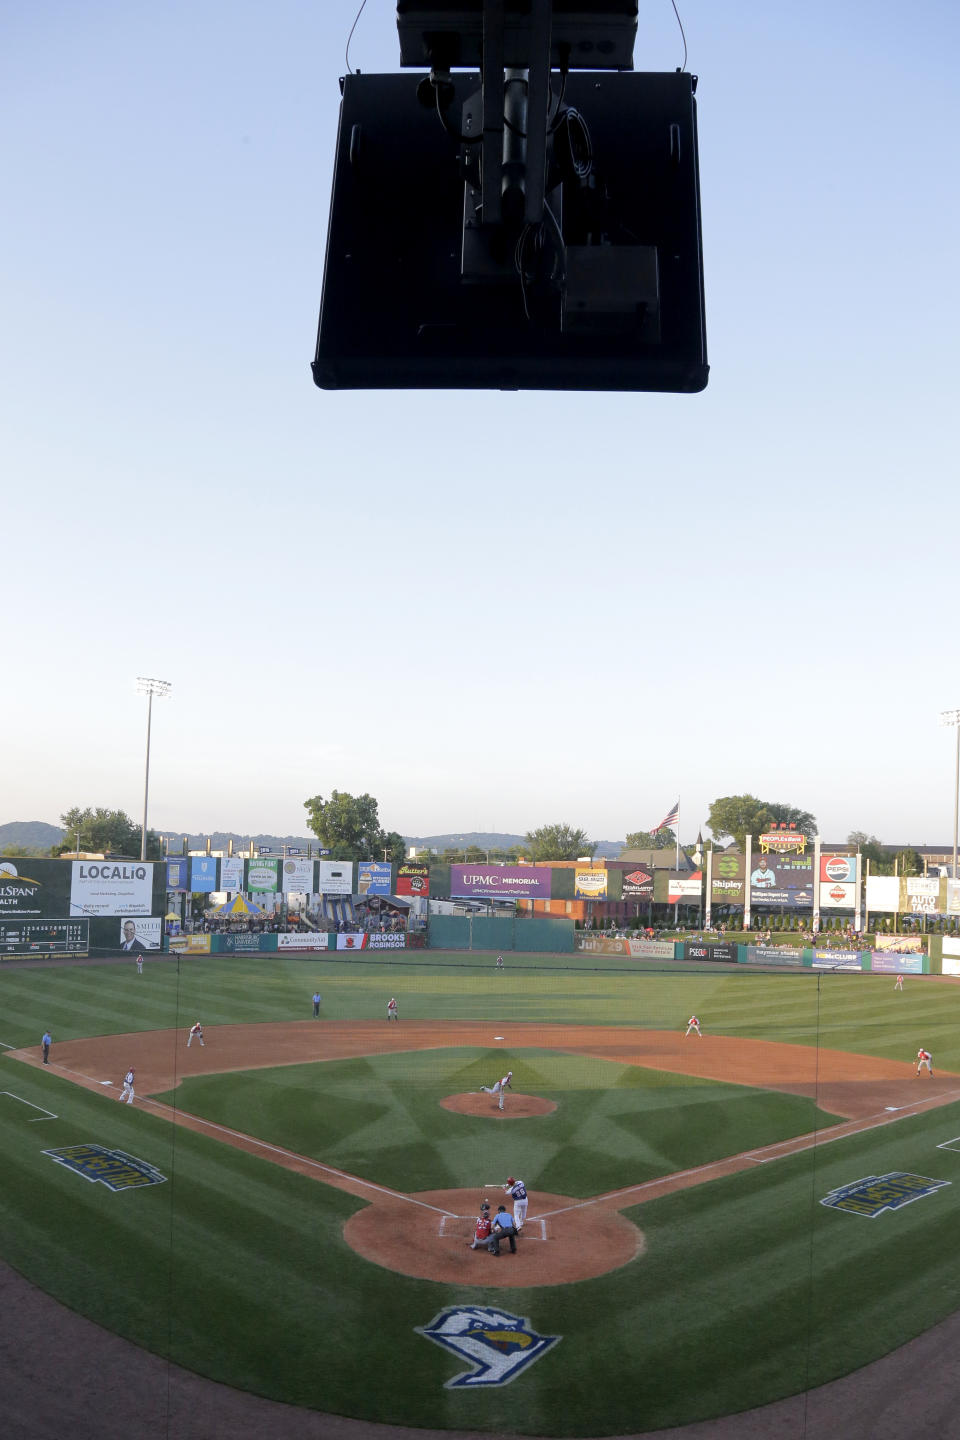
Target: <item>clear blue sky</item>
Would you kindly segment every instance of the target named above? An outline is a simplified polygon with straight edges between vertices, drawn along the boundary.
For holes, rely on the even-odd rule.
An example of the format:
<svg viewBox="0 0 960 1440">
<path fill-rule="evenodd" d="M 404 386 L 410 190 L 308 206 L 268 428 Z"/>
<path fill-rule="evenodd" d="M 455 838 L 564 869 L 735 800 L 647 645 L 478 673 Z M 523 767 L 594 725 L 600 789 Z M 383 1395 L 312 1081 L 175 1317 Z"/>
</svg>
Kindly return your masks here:
<svg viewBox="0 0 960 1440">
<path fill-rule="evenodd" d="M 681 2 L 699 105 L 710 384 L 702 396 L 319 392 L 310 380 L 345 42 L 360 0 L 75 5 L 7 0 L 0 57 L 2 172 L 0 387 L 5 644 L 0 820 L 57 819 L 72 804 L 103 804 L 140 815 L 146 710 L 135 676 L 170 679 L 172 696 L 154 708 L 150 820 L 155 827 L 303 833 L 305 797 L 337 788 L 377 795 L 383 824 L 413 835 L 474 828 L 519 831 L 562 819 L 603 840 L 657 823 L 680 795 L 682 836 L 694 835 L 714 797 L 746 790 L 812 810 L 830 839 L 862 827 L 889 841 L 935 842 L 953 836 L 953 733 L 938 727 L 938 711 L 960 705 L 957 610 L 958 493 L 955 432 L 958 327 L 957 10 L 944 2 L 780 5 Z M 350 63 L 369 72 L 399 69 L 393 4 L 369 0 L 351 43 Z M 642 0 L 636 69 L 675 69 L 683 49 L 669 0 Z"/>
</svg>

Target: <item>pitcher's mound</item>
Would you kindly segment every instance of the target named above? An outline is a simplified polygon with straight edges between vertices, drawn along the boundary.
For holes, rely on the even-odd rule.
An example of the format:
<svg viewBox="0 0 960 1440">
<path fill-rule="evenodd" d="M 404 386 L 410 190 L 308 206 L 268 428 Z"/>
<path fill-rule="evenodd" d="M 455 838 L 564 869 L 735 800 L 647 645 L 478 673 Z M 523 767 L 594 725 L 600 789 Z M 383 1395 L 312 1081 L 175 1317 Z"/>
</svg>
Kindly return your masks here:
<svg viewBox="0 0 960 1440">
<path fill-rule="evenodd" d="M 499 1108 L 498 1097 L 483 1093 L 466 1092 L 445 1097 L 439 1102 L 443 1108 L 456 1113 L 496 1119 L 526 1118 L 550 1113 L 558 1109 L 555 1103 L 540 1096 L 508 1093 L 505 1099 L 503 1112 Z"/>
</svg>

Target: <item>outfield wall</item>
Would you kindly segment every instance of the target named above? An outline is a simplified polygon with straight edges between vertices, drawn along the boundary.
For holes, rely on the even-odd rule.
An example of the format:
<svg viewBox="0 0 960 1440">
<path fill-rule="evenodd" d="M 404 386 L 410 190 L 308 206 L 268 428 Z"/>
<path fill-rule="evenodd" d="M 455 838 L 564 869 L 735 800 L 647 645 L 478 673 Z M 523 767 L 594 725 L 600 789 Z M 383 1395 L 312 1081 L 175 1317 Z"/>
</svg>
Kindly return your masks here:
<svg viewBox="0 0 960 1440">
<path fill-rule="evenodd" d="M 576 950 L 586 953 L 642 959 L 686 960 L 768 967 L 805 968 L 826 971 L 846 971 L 894 974 L 921 974 L 942 973 L 939 958 L 915 951 L 901 952 L 888 949 L 848 949 L 745 944 L 725 942 L 679 942 L 602 936 L 597 934 L 578 932 L 576 936 Z"/>
<path fill-rule="evenodd" d="M 572 953 L 575 948 L 573 920 L 532 917 L 456 916 L 431 915 L 429 923 L 429 946 L 434 949 L 511 951 L 530 953 Z"/>
</svg>

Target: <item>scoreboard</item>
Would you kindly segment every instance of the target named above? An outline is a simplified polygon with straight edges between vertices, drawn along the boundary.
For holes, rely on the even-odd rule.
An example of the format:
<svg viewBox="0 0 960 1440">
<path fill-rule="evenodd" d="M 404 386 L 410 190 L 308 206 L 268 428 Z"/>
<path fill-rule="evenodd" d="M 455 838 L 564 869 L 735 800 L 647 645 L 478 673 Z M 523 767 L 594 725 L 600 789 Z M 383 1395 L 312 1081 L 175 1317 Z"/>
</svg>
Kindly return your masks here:
<svg viewBox="0 0 960 1440">
<path fill-rule="evenodd" d="M 30 956 L 53 955 L 84 956 L 89 955 L 89 919 L 53 920 L 0 920 L 0 956 Z"/>
</svg>

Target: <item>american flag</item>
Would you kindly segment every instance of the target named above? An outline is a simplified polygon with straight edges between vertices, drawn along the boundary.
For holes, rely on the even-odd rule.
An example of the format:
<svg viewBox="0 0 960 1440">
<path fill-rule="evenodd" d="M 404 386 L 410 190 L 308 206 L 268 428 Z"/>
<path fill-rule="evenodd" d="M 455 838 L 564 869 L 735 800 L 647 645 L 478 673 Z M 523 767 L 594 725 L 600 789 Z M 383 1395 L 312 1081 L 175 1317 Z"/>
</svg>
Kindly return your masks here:
<svg viewBox="0 0 960 1440">
<path fill-rule="evenodd" d="M 656 834 L 665 829 L 672 829 L 677 826 L 679 814 L 679 799 L 664 819 L 649 833 Z"/>
</svg>

